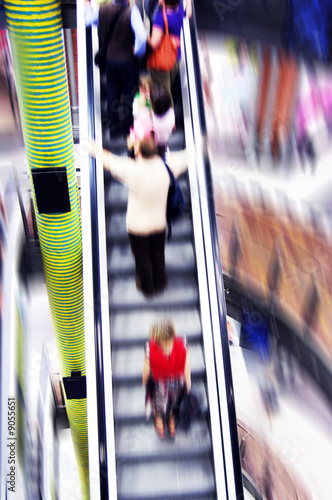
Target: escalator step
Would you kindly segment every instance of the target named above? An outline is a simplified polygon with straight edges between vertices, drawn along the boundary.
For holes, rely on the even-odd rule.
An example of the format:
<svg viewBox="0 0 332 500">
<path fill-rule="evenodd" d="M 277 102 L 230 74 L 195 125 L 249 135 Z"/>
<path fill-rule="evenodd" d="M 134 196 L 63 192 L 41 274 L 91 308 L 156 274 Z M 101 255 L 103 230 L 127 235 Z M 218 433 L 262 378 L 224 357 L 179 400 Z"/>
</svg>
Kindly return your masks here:
<svg viewBox="0 0 332 500">
<path fill-rule="evenodd" d="M 187 337 L 189 343 L 197 341 L 201 339 L 201 326 L 200 317 L 197 309 L 191 307 L 187 309 L 176 310 L 161 308 L 163 309 L 151 309 L 134 311 L 129 315 L 125 312 L 113 312 L 110 318 L 112 337 L 111 336 L 112 345 L 119 345 L 136 344 L 143 345 L 148 338 L 149 334 L 149 329 L 152 322 L 161 317 L 170 317 L 173 321 L 176 332 L 179 335 Z"/>
<path fill-rule="evenodd" d="M 166 270 L 168 274 L 181 273 L 190 273 L 194 275 L 196 271 L 195 257 L 193 248 L 191 242 L 179 242 L 170 240 L 172 241 L 165 246 L 165 256 Z M 135 265 L 134 258 L 129 245 L 125 244 L 123 245 L 117 245 L 111 248 L 108 253 L 108 269 L 109 277 L 115 276 L 116 277 L 123 275 L 135 275 Z"/>
<path fill-rule="evenodd" d="M 122 136 L 115 138 L 110 138 L 108 127 L 103 127 L 103 148 L 111 152 L 116 155 L 120 156 L 124 156 L 126 157 L 128 156 L 127 145 L 127 138 L 123 136 Z"/>
<path fill-rule="evenodd" d="M 112 181 L 105 191 L 105 201 L 106 213 L 111 209 L 117 208 L 121 209 L 126 210 L 128 195 L 128 188 L 116 180 L 112 179 Z"/>
<path fill-rule="evenodd" d="M 146 297 L 136 289 L 135 279 L 132 277 L 125 279 L 121 278 L 111 281 L 109 287 L 110 311 L 119 310 L 131 310 L 139 308 L 151 309 L 170 306 L 180 308 L 198 304 L 198 295 L 197 282 L 193 276 L 170 276 L 168 280 L 168 286 L 163 292 L 151 298 Z"/>
<path fill-rule="evenodd" d="M 136 289 L 134 260 L 130 248 L 126 225 L 126 213 L 128 189 L 105 172 L 105 205 L 109 285 L 112 376 L 118 500 L 185 500 L 215 500 L 215 483 L 212 459 L 212 449 L 204 356 L 202 348 L 202 335 L 196 274 L 196 262 L 192 243 L 193 231 L 190 210 L 172 226 L 172 240 L 166 242 L 165 256 L 168 285 L 164 292 L 152 298 L 147 298 Z M 165 315 L 173 319 L 177 335 L 187 336 L 190 347 L 190 359 L 193 390 L 200 396 L 201 414 L 187 432 L 177 428 L 175 440 L 170 440 L 166 432 L 165 440 L 160 441 L 156 434 L 152 420 L 147 422 L 144 415 L 145 405 L 145 391 L 141 378 L 144 354 L 144 343 L 149 337 L 149 328 L 153 320 Z M 103 147 L 123 157 L 127 154 L 126 139 L 110 140 L 108 130 L 104 126 L 103 135 Z M 169 142 L 170 150 L 178 151 L 185 147 L 184 131 L 179 129 L 171 135 Z M 190 202 L 188 173 L 184 173 L 179 180 L 186 202 Z"/>
<path fill-rule="evenodd" d="M 169 138 L 168 144 L 170 152 L 171 151 L 179 151 L 185 148 L 185 139 L 184 132 L 182 129 L 178 129 L 173 132 Z"/>
<path fill-rule="evenodd" d="M 124 500 L 148 499 L 154 500 L 165 499 L 169 500 L 174 499 L 191 499 L 189 500 L 214 498 L 215 490 L 215 483 L 213 471 L 213 467 L 210 457 L 203 458 L 205 459 L 168 460 L 151 463 L 147 468 L 145 462 L 138 462 L 134 464 L 129 464 L 119 467 L 117 472 L 118 492 L 118 500 Z"/>
<path fill-rule="evenodd" d="M 191 428 L 186 432 L 177 428 L 175 440 L 173 441 L 168 438 L 167 430 L 165 430 L 165 438 L 162 442 L 156 434 L 153 423 L 143 423 L 139 425 L 123 424 L 117 424 L 115 427 L 115 435 L 116 457 L 119 463 L 134 461 L 135 460 L 153 460 L 165 457 L 171 458 L 207 455 L 211 453 L 211 438 L 208 423 L 206 418 L 197 418 L 192 424 Z"/>
</svg>

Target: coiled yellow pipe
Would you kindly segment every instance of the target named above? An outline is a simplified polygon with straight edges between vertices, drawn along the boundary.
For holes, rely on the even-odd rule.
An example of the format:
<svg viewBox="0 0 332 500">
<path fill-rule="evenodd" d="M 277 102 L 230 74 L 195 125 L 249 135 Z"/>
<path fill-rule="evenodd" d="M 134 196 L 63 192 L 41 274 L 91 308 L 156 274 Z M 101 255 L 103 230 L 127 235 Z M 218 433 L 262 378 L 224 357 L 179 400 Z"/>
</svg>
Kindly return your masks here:
<svg viewBox="0 0 332 500">
<path fill-rule="evenodd" d="M 33 183 L 31 182 L 45 276 L 60 362 L 62 376 L 70 376 L 73 370 L 79 370 L 85 375 L 85 356 L 81 225 L 78 187 L 74 162 L 71 118 L 64 48 L 61 8 L 59 0 L 5 0 L 4 4 L 7 26 L 10 38 L 23 133 L 31 179 L 31 169 L 47 167 L 66 167 L 71 211 L 66 213 L 52 214 L 42 214 L 38 212 Z M 86 400 L 67 400 L 67 409 L 81 483 L 83 498 L 89 498 L 88 443 L 87 430 L 87 413 Z"/>
</svg>

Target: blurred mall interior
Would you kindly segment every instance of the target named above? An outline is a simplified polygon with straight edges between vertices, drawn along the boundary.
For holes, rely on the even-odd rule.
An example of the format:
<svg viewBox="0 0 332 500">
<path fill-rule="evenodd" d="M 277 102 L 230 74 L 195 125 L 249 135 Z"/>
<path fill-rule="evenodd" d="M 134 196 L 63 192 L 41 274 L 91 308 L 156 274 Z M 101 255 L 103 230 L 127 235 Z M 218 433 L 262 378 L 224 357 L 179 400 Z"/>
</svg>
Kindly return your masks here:
<svg viewBox="0 0 332 500">
<path fill-rule="evenodd" d="M 135 270 L 125 226 L 127 191 L 87 154 L 87 141 L 93 137 L 99 146 L 126 157 L 127 139 L 113 140 L 109 137 L 106 113 L 106 77 L 93 62 L 98 45 L 97 26 L 86 26 L 83 0 L 33 0 L 26 2 L 0 0 L 0 373 L 0 499 L 190 499 L 329 500 L 332 447 L 332 169 L 332 43 L 332 0 L 193 0 L 193 17 L 183 22 L 181 71 L 173 89 L 176 128 L 169 141 L 169 151 L 195 151 L 180 182 L 188 205 L 185 215 L 173 224 L 172 239 L 166 242 L 167 288 L 163 293 L 147 299 L 135 288 Z M 178 429 L 175 439 L 159 440 L 152 421 L 144 415 L 145 394 L 142 385 L 143 348 L 152 320 L 165 315 L 173 319 L 177 334 L 187 337 L 190 347 L 193 392 L 199 396 L 200 412 L 188 431 Z M 137 2 L 147 26 L 142 1 Z"/>
</svg>

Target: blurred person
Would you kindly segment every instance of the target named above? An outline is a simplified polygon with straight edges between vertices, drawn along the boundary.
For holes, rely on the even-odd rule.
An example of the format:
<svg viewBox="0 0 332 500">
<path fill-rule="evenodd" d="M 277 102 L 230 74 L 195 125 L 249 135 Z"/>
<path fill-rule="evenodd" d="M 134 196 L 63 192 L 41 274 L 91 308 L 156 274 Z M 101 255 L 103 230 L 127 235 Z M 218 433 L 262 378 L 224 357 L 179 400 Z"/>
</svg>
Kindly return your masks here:
<svg viewBox="0 0 332 500">
<path fill-rule="evenodd" d="M 177 62 L 170 72 L 151 69 L 151 76 L 155 84 L 159 85 L 163 85 L 165 89 L 169 94 L 171 98 L 172 106 L 174 106 L 172 94 L 172 86 L 179 72 L 179 62 L 181 58 L 180 36 L 184 17 L 190 18 L 192 14 L 192 0 L 186 0 L 185 9 L 181 0 L 164 0 L 164 2 L 160 2 L 160 7 L 154 19 L 150 38 L 148 39 L 148 43 L 152 50 L 157 49 L 161 45 L 165 30 L 165 26 L 163 14 L 163 6 L 165 6 L 169 32 L 169 34 L 178 39 L 178 51 Z"/>
<path fill-rule="evenodd" d="M 248 373 L 254 376 L 258 385 L 264 406 L 269 416 L 278 409 L 277 393 L 274 378 L 271 366 L 271 355 L 272 349 L 269 328 L 268 319 L 263 316 L 259 311 L 255 310 L 249 305 L 245 303 L 243 307 L 240 338 L 240 345 Z"/>
<path fill-rule="evenodd" d="M 311 60 L 317 60 L 327 62 L 331 56 L 331 33 L 332 5 L 330 0 L 289 0 L 287 14 L 284 18 L 285 22 L 282 28 L 281 33 L 283 44 L 289 52 L 307 57 Z"/>
<path fill-rule="evenodd" d="M 133 127 L 131 127 L 127 142 L 128 152 L 129 156 L 133 158 L 137 157 L 139 143 L 142 139 L 151 135 L 152 127 L 152 109 L 150 95 L 151 84 L 152 82 L 150 75 L 144 74 L 140 76 L 139 87 L 139 91 L 135 94 L 133 104 Z"/>
<path fill-rule="evenodd" d="M 142 19 L 144 18 L 144 11 L 143 0 L 130 0 L 130 4 L 131 6 L 136 5 L 140 12 Z"/>
<path fill-rule="evenodd" d="M 151 99 L 152 105 L 152 117 L 154 136 L 158 154 L 165 160 L 168 143 L 169 138 L 175 128 L 175 115 L 170 96 L 165 91 L 163 86 L 155 86 L 152 91 Z"/>
<path fill-rule="evenodd" d="M 94 143 L 90 143 L 90 154 L 94 157 L 99 158 L 107 171 L 129 188 L 126 219 L 126 225 L 132 251 L 135 259 L 136 273 L 136 286 L 142 293 L 148 297 L 163 291 L 167 283 L 165 267 L 165 242 L 167 221 L 166 220 L 166 209 L 170 178 L 163 161 L 157 154 L 154 139 L 150 136 L 142 140 L 139 145 L 136 161 L 131 158 L 117 156 L 105 150 L 100 150 Z M 186 150 L 169 154 L 168 163 L 176 179 L 187 169 L 188 159 Z"/>
<path fill-rule="evenodd" d="M 141 74 L 139 81 L 139 91 L 135 94 L 133 104 L 133 115 L 135 119 L 138 116 L 141 108 L 145 108 L 146 107 L 151 110 L 151 96 L 150 98 L 152 82 L 151 76 L 147 74 Z"/>
<path fill-rule="evenodd" d="M 149 388 L 156 432 L 161 440 L 165 437 L 164 421 L 167 421 L 170 436 L 173 440 L 175 436 L 176 427 L 175 416 L 184 387 L 189 394 L 191 383 L 189 348 L 184 339 L 176 336 L 174 326 L 171 320 L 163 319 L 151 325 L 150 330 L 150 341 L 146 342 L 144 352 L 144 358 L 142 376 L 143 386 L 149 384 Z"/>
<path fill-rule="evenodd" d="M 105 3 L 100 6 L 98 16 L 99 42 L 101 47 L 107 42 L 106 63 L 107 93 L 109 127 L 111 139 L 120 136 L 127 136 L 133 123 L 132 107 L 134 96 L 138 86 L 139 73 L 139 65 L 138 58 L 145 56 L 147 35 L 139 9 L 136 5 L 130 6 L 128 0 L 113 0 L 113 3 Z M 124 108 L 122 112 L 120 106 Z"/>
<path fill-rule="evenodd" d="M 158 10 L 158 5 L 159 7 L 160 0 L 144 0 L 144 7 L 145 13 L 149 20 L 150 26 L 150 30 L 152 30 L 152 27 L 155 16 Z"/>
<path fill-rule="evenodd" d="M 272 156 L 275 162 L 281 159 L 283 150 L 287 148 L 287 145 L 290 139 L 290 133 L 293 120 L 293 107 L 295 102 L 298 85 L 299 69 L 298 64 L 295 58 L 289 54 L 279 53 L 277 82 L 272 112 L 270 139 L 270 144 Z"/>
</svg>

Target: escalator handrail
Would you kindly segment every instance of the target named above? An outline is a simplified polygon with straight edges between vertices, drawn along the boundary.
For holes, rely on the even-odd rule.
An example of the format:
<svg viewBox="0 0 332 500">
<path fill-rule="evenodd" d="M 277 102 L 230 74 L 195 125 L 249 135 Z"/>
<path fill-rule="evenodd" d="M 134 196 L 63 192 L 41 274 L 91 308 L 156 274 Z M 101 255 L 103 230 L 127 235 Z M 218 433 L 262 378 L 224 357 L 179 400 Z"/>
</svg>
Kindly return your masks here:
<svg viewBox="0 0 332 500">
<path fill-rule="evenodd" d="M 99 193 L 101 177 L 103 173 L 96 161 L 87 155 L 86 138 L 95 138 L 98 130 L 98 118 L 96 118 L 95 91 L 96 79 L 94 73 L 93 54 L 94 48 L 92 28 L 86 28 L 84 18 L 84 3 L 77 3 L 77 26 L 79 43 L 78 48 L 78 76 L 80 104 L 79 120 L 80 138 L 81 196 L 83 258 L 84 311 L 85 315 L 87 392 L 88 440 L 90 500 L 117 498 L 114 459 L 114 437 L 111 378 L 109 374 L 110 370 L 110 360 L 109 309 L 105 294 L 105 269 L 107 269 L 106 248 L 102 248 L 104 235 Z"/>
<path fill-rule="evenodd" d="M 108 489 L 108 458 L 107 451 L 105 398 L 104 375 L 103 344 L 102 314 L 100 272 L 99 240 L 98 213 L 98 198 L 97 175 L 97 167 L 95 159 L 90 158 L 90 187 L 91 209 L 91 234 L 93 278 L 94 318 L 94 331 L 96 348 L 95 351 L 98 418 L 99 467 L 100 479 L 100 497 L 106 500 L 109 498 Z M 86 48 L 87 54 L 88 99 L 89 121 L 89 136 L 95 139 L 95 121 L 94 98 L 93 63 L 92 28 L 87 28 Z"/>
<path fill-rule="evenodd" d="M 205 254 L 201 212 L 201 201 L 199 195 L 197 169 L 194 159 L 189 159 L 188 169 L 193 229 L 193 240 L 196 262 L 200 314 L 202 335 L 202 344 L 205 362 L 206 387 L 208 399 L 211 434 L 213 467 L 215 479 L 215 490 L 217 498 L 229 498 L 224 494 L 228 490 L 225 476 L 222 472 L 225 468 L 218 394 L 214 351 L 210 307 L 210 303 L 207 279 L 206 258 Z M 190 65 L 187 64 L 191 57 L 187 53 L 187 48 L 184 34 L 183 38 L 184 46 L 184 56 L 180 68 L 184 122 L 184 128 L 187 150 L 195 150 L 194 139 L 193 110 L 196 100 L 189 91 L 188 80 L 189 82 Z"/>
<path fill-rule="evenodd" d="M 189 24 L 190 30 L 190 39 L 192 56 L 193 72 L 195 76 L 195 96 L 197 100 L 199 129 L 194 132 L 196 145 L 200 145 L 202 152 L 202 163 L 204 171 L 204 175 L 200 177 L 200 196 L 205 198 L 208 215 L 208 222 L 209 228 L 203 225 L 210 240 L 212 255 L 213 271 L 208 278 L 209 283 L 210 305 L 213 309 L 211 315 L 216 315 L 217 319 L 214 323 L 213 330 L 214 334 L 214 349 L 215 361 L 218 373 L 221 366 L 225 384 L 220 384 L 220 377 L 218 380 L 219 400 L 221 411 L 221 417 L 223 416 L 222 407 L 224 406 L 221 400 L 221 385 L 225 387 L 227 403 L 228 420 L 233 468 L 233 474 L 236 498 L 243 498 L 243 483 L 238 440 L 235 405 L 228 337 L 226 317 L 226 306 L 223 287 L 223 279 L 214 201 L 211 168 L 206 142 L 207 130 L 205 118 L 204 104 L 199 59 L 194 6 L 193 7 L 193 14 Z M 216 297 L 216 303 L 212 304 L 211 297 Z M 222 359 L 218 359 L 217 353 L 221 353 Z M 205 248 L 208 243 L 205 239 Z M 202 179 L 205 185 L 201 185 Z M 226 480 L 231 481 L 231 477 Z M 221 342 L 221 346 L 217 345 Z"/>
</svg>

